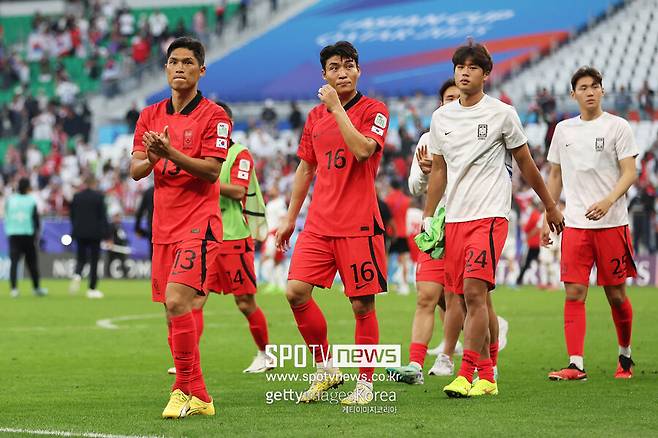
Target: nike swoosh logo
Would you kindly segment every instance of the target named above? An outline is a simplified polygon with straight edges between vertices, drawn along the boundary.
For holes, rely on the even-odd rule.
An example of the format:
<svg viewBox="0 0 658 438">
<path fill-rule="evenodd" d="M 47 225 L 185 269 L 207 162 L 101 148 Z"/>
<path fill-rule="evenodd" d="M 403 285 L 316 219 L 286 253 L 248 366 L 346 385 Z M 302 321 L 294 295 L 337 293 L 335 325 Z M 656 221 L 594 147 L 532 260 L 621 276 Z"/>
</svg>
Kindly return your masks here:
<svg viewBox="0 0 658 438">
<path fill-rule="evenodd" d="M 568 147 L 572 144 L 565 144 L 565 147 Z"/>
<path fill-rule="evenodd" d="M 360 285 L 356 285 L 356 289 L 358 290 L 362 289 L 362 288 L 367 286 L 367 284 L 364 284 Z"/>
<path fill-rule="evenodd" d="M 453 131 L 448 131 L 450 132 L 444 132 L 444 135 L 448 135 Z"/>
</svg>

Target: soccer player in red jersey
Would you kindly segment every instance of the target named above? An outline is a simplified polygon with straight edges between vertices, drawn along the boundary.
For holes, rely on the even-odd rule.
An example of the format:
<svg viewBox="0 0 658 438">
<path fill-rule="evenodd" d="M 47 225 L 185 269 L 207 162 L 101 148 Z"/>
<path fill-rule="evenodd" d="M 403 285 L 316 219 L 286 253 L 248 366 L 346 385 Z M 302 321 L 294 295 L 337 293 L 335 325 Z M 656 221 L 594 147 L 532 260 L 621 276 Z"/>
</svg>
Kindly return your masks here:
<svg viewBox="0 0 658 438">
<path fill-rule="evenodd" d="M 177 373 L 168 404 L 162 414 L 164 418 L 180 418 L 192 415 L 215 415 L 213 399 L 208 395 L 201 370 L 198 343 L 203 325 L 203 314 L 193 312 L 194 300 L 207 293 L 207 279 L 211 276 L 218 245 L 222 238 L 222 223 L 218 205 L 219 193 L 218 179 L 222 162 L 226 156 L 232 125 L 225 111 L 213 102 L 203 97 L 198 89 L 198 81 L 206 72 L 204 46 L 194 38 L 182 37 L 173 41 L 167 51 L 166 73 L 172 97 L 145 108 L 141 113 L 135 130 L 130 172 L 133 179 L 138 180 L 146 177 L 153 171 L 155 179 L 153 228 L 152 301 L 164 303 L 169 327 L 169 341 Z"/>
<path fill-rule="evenodd" d="M 514 108 L 484 94 L 484 85 L 493 67 L 493 62 L 486 48 L 472 42 L 457 49 L 453 55 L 455 82 L 460 90 L 460 98 L 436 110 L 433 114 L 430 131 L 430 149 L 433 154 L 433 164 L 429 180 L 427 201 L 424 213 L 426 217 L 432 216 L 442 196 L 446 191 L 445 289 L 456 294 L 466 313 L 464 328 L 464 353 L 458 377 L 443 389 L 450 398 L 498 394 L 490 350 L 490 318 L 489 293 L 495 286 L 495 271 L 507 234 L 507 219 L 511 206 L 511 183 L 512 156 L 516 161 L 524 177 L 539 196 L 546 208 L 546 216 L 551 227 L 561 233 L 563 217 L 550 195 L 530 154 L 520 121 Z M 473 374 L 477 367 L 479 380 L 473 385 Z"/>
<path fill-rule="evenodd" d="M 597 267 L 597 284 L 603 287 L 611 309 L 619 344 L 618 366 L 614 378 L 632 378 L 634 364 L 631 358 L 631 337 L 633 312 L 630 300 L 626 294 L 626 278 L 636 276 L 629 226 L 626 192 L 637 178 L 635 160 L 639 152 L 628 121 L 602 110 L 601 103 L 604 92 L 601 73 L 592 67 L 581 67 L 571 78 L 572 96 L 579 105 L 580 115 L 560 122 L 556 127 L 549 150 L 548 159 L 551 164 L 548 186 L 552 196 L 557 200 L 564 186 L 566 204 L 565 213 L 566 227 L 562 236 L 561 253 L 561 280 L 565 283 L 564 329 L 569 360 L 569 367 L 549 373 L 550 380 L 582 380 L 587 378 L 583 359 L 586 324 L 585 301 L 587 296 L 590 272 L 594 263 Z M 544 225 L 542 240 L 545 245 L 551 243 L 548 227 Z"/>
<path fill-rule="evenodd" d="M 328 347 L 326 319 L 312 297 L 313 287 L 331 288 L 336 271 L 340 274 L 356 320 L 355 344 L 378 344 L 379 332 L 375 308 L 375 294 L 386 291 L 386 261 L 382 221 L 377 202 L 375 179 L 381 158 L 388 126 L 388 110 L 382 102 L 366 97 L 356 90 L 361 73 L 357 52 L 350 42 L 341 41 L 322 49 L 320 56 L 323 77 L 327 83 L 317 91 L 321 103 L 311 110 L 304 128 L 298 151 L 300 162 L 295 175 L 288 215 L 277 231 L 277 247 L 287 249 L 302 204 L 315 177 L 314 191 L 305 225 L 297 240 L 291 260 L 286 294 L 300 332 L 312 352 L 318 369 L 311 387 L 302 395 L 301 402 L 319 401 L 322 393 L 343 383 L 343 376 L 333 364 Z M 366 404 L 373 399 L 372 380 L 374 368 L 361 368 L 355 390 L 342 400 L 342 404 Z"/>
</svg>

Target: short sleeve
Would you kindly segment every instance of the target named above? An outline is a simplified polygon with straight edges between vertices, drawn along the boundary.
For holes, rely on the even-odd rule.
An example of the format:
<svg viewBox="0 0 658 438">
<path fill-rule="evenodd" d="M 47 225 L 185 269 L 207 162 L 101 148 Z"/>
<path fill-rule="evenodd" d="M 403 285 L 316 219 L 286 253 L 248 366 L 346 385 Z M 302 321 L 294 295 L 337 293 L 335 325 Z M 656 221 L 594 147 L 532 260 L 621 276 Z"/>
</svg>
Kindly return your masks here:
<svg viewBox="0 0 658 438">
<path fill-rule="evenodd" d="M 442 141 L 445 136 L 439 135 L 441 134 L 438 121 L 439 116 L 436 112 L 432 117 L 428 141 L 428 150 L 431 154 L 436 155 L 443 155 Z"/>
<path fill-rule="evenodd" d="M 317 165 L 317 160 L 314 151 L 312 141 L 312 133 L 316 118 L 311 111 L 304 126 L 297 153 L 297 155 L 300 159 L 305 161 L 313 165 Z"/>
<path fill-rule="evenodd" d="M 146 152 L 146 149 L 142 142 L 143 135 L 148 129 L 146 122 L 146 116 L 143 110 L 140 114 L 136 124 L 134 135 L 132 153 L 139 151 L 140 152 Z"/>
<path fill-rule="evenodd" d="M 238 154 L 235 159 L 232 167 L 230 171 L 230 184 L 242 186 L 248 189 L 254 163 L 253 159 L 249 151 L 245 149 Z"/>
<path fill-rule="evenodd" d="M 215 105 L 214 110 L 209 118 L 205 129 L 202 134 L 201 157 L 214 157 L 225 161 L 230 141 L 233 127 L 230 119 L 224 110 L 220 107 Z"/>
<path fill-rule="evenodd" d="M 561 131 L 561 127 L 559 123 L 555 128 L 547 156 L 547 160 L 552 163 L 559 165 L 561 164 L 560 157 Z"/>
<path fill-rule="evenodd" d="M 502 130 L 503 138 L 507 149 L 515 149 L 527 143 L 528 139 L 524 132 L 519 116 L 513 107 L 509 107 Z"/>
<path fill-rule="evenodd" d="M 376 102 L 376 103 L 367 107 L 364 111 L 360 126 L 358 128 L 359 132 L 365 136 L 374 139 L 381 149 L 384 147 L 389 124 L 389 113 L 387 108 L 382 102 Z"/>
<path fill-rule="evenodd" d="M 615 143 L 615 148 L 618 161 L 630 157 L 634 157 L 638 155 L 638 148 L 631 128 L 629 124 L 626 120 L 622 120 L 619 126 Z"/>
</svg>

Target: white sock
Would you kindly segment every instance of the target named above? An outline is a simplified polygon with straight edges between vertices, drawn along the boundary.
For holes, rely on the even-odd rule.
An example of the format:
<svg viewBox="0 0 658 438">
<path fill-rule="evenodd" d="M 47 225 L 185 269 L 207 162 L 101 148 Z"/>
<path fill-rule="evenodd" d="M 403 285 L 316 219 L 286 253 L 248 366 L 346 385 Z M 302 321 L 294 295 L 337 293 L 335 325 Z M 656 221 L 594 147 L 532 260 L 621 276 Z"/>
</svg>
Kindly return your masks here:
<svg viewBox="0 0 658 438">
<path fill-rule="evenodd" d="M 325 361 L 321 361 L 317 363 L 317 368 L 318 370 L 329 371 L 335 371 L 334 365 L 333 362 L 333 356 Z"/>
<path fill-rule="evenodd" d="M 625 356 L 629 358 L 631 357 L 631 349 L 630 345 L 627 347 L 625 347 L 619 346 L 619 354 Z"/>
<path fill-rule="evenodd" d="M 577 366 L 580 370 L 584 370 L 584 360 L 582 356 L 578 356 L 574 355 L 575 356 L 570 356 L 569 359 L 570 363 L 572 363 Z"/>
</svg>

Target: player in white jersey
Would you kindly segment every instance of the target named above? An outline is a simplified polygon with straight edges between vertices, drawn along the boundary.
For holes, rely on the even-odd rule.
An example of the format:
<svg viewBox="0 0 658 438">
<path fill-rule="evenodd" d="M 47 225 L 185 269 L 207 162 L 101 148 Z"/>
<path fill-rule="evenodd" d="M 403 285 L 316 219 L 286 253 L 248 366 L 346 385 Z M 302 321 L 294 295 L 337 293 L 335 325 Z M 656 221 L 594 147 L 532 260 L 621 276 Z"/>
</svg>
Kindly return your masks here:
<svg viewBox="0 0 658 438">
<path fill-rule="evenodd" d="M 487 50 L 482 45 L 471 43 L 456 50 L 452 58 L 456 83 L 460 91 L 460 98 L 436 110 L 433 114 L 430 131 L 430 150 L 433 155 L 433 167 L 430 175 L 425 213 L 426 218 L 432 216 L 445 191 L 448 207 L 446 213 L 445 272 L 445 288 L 456 295 L 466 312 L 464 328 L 464 351 L 459 376 L 443 389 L 450 398 L 498 394 L 490 352 L 489 310 L 487 303 L 488 292 L 495 287 L 495 271 L 507 234 L 507 219 L 511 206 L 511 172 L 513 155 L 523 176 L 543 202 L 551 229 L 560 232 L 563 226 L 563 217 L 545 185 L 529 151 L 526 137 L 515 109 L 483 93 L 484 85 L 493 67 L 493 62 Z M 473 385 L 473 373 L 477 367 L 479 378 Z"/>
<path fill-rule="evenodd" d="M 639 152 L 627 120 L 603 111 L 600 104 L 604 93 L 601 73 L 591 67 L 582 67 L 571 77 L 572 97 L 577 101 L 581 115 L 562 121 L 556 127 L 549 150 L 548 159 L 551 164 L 548 185 L 552 196 L 558 198 L 564 186 L 566 205 L 565 211 L 566 225 L 562 238 L 561 279 L 565 284 L 564 329 L 570 362 L 568 367 L 548 374 L 551 380 L 582 380 L 587 378 L 583 359 L 586 322 L 585 307 L 591 268 L 596 263 L 598 285 L 603 286 L 610 305 L 619 343 L 618 367 L 615 374 L 615 378 L 632 378 L 633 364 L 630 346 L 633 314 L 630 300 L 626 295 L 626 278 L 636 276 L 629 226 L 626 193 L 637 178 L 635 159 Z M 551 243 L 546 225 L 541 235 L 545 244 Z"/>
<path fill-rule="evenodd" d="M 444 259 L 432 259 L 428 254 L 421 252 L 418 261 L 416 271 L 417 304 L 412 326 L 412 334 L 409 349 L 409 364 L 405 366 L 387 369 L 388 374 L 398 381 L 410 384 L 424 384 L 423 368 L 434 326 L 435 311 L 438 305 L 443 321 L 448 297 L 444 295 Z M 446 341 L 445 345 L 449 350 L 449 357 L 443 354 L 443 350 L 429 373 L 433 375 L 452 375 L 454 367 L 451 358 L 460 333 L 464 317 L 461 307 L 453 306 L 454 312 L 445 317 L 444 328 Z M 414 196 L 422 196 L 427 188 L 428 176 L 431 170 L 431 157 L 426 150 L 429 143 L 429 133 L 424 133 L 419 140 L 411 167 L 408 182 L 410 193 Z M 459 98 L 459 90 L 452 79 L 445 82 L 439 91 L 440 106 Z M 442 362 L 443 356 L 448 359 Z"/>
</svg>

